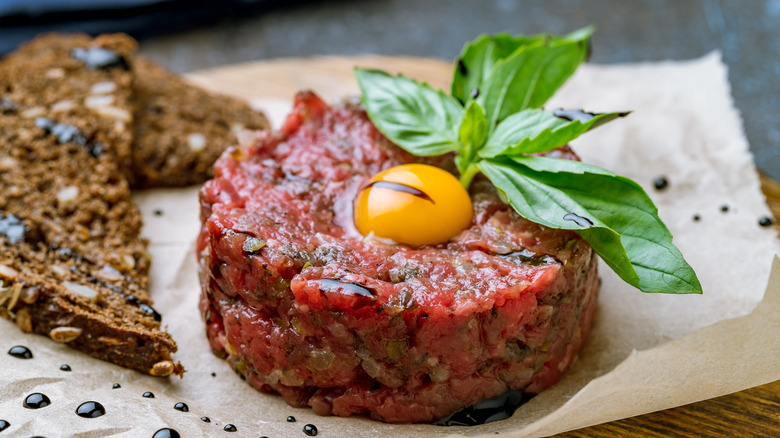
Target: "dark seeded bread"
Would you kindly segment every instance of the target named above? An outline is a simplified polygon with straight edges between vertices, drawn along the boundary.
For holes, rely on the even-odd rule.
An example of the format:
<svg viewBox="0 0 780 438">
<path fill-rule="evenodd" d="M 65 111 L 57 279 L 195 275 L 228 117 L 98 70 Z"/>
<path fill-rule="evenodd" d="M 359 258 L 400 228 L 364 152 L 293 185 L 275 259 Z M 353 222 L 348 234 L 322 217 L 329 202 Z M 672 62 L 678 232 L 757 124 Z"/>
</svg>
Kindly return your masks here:
<svg viewBox="0 0 780 438">
<path fill-rule="evenodd" d="M 135 145 L 133 151 L 133 171 L 130 176 L 131 185 L 135 187 L 184 186 L 205 182 L 212 174 L 212 165 L 226 147 L 237 144 L 236 134 L 244 129 L 256 130 L 269 128 L 268 121 L 262 113 L 253 110 L 245 103 L 233 98 L 211 94 L 199 88 L 190 85 L 174 74 L 141 57 L 137 57 L 134 62 L 135 80 L 134 92 L 136 97 L 135 116 Z"/>
<path fill-rule="evenodd" d="M 99 37 L 50 35 L 34 40 L 1 62 L 0 72 L 0 202 L 0 314 L 14 320 L 23 331 L 43 334 L 95 357 L 154 375 L 182 374 L 183 368 L 170 359 L 177 346 L 169 335 L 161 330 L 159 314 L 153 310 L 147 290 L 149 262 L 146 243 L 140 236 L 142 221 L 120 169 L 130 168 L 133 135 L 131 58 L 136 42 L 123 35 L 108 35 Z"/>
</svg>

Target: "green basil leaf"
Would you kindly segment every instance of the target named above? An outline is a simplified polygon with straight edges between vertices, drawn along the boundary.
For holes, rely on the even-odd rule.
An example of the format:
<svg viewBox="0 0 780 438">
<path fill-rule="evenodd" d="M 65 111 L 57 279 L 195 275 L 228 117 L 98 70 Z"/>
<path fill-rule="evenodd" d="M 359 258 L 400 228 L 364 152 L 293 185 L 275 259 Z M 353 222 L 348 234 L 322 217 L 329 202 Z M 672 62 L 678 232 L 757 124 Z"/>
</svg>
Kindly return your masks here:
<svg viewBox="0 0 780 438">
<path fill-rule="evenodd" d="M 492 35 L 482 35 L 475 40 L 466 44 L 456 62 L 456 66 L 454 70 L 451 91 L 452 95 L 462 102 L 468 101 L 473 90 L 478 89 L 482 84 L 484 79 L 488 77 L 496 62 L 507 57 L 521 47 L 543 44 L 547 35 L 524 36 L 520 35 L 514 37 L 507 33 Z"/>
<path fill-rule="evenodd" d="M 672 235 L 657 215 L 656 207 L 639 185 L 627 178 L 619 176 L 598 167 L 574 161 L 543 157 L 522 156 L 509 158 L 498 157 L 478 162 L 477 166 L 505 195 L 518 213 L 530 220 L 550 227 L 577 231 L 623 280 L 645 292 L 686 294 L 691 293 L 702 293 L 701 285 L 693 270 L 672 242 Z"/>
<path fill-rule="evenodd" d="M 489 137 L 485 146 L 479 152 L 479 157 L 494 157 L 498 155 L 507 155 L 530 154 L 551 150 L 568 143 L 587 131 L 620 117 L 625 117 L 629 113 L 612 113 L 596 114 L 575 110 L 560 110 L 550 111 L 539 109 L 527 109 L 510 116 L 503 120 Z"/>
<path fill-rule="evenodd" d="M 477 103 L 472 101 L 467 107 L 459 129 L 459 141 L 462 149 L 460 152 L 462 156 L 461 161 L 468 163 L 472 161 L 478 150 L 483 147 L 487 138 L 487 121 L 484 111 Z"/>
<path fill-rule="evenodd" d="M 561 36 L 542 34 L 527 36 L 521 35 L 513 36 L 507 33 L 503 33 L 491 35 L 483 35 L 465 45 L 456 61 L 456 66 L 454 70 L 451 91 L 452 95 L 464 103 L 468 101 L 473 91 L 480 88 L 485 80 L 490 74 L 495 64 L 500 60 L 506 58 L 519 49 L 524 47 L 562 41 L 574 41 L 588 38 L 592 34 L 594 29 L 590 26 L 578 30 L 569 34 Z"/>
<path fill-rule="evenodd" d="M 412 154 L 419 156 L 434 156 L 458 150 L 458 127 L 463 116 L 463 109 L 456 99 L 423 83 L 419 83 L 402 76 L 392 76 L 382 71 L 356 68 L 355 74 L 362 93 L 362 103 L 374 125 L 391 141 Z"/>
<path fill-rule="evenodd" d="M 534 45 L 521 48 L 508 57 L 497 62 L 481 86 L 476 101 L 484 108 L 492 131 L 505 117 L 527 108 L 540 108 L 573 73 L 586 57 L 588 50 L 588 38 L 578 40 L 556 40 L 544 45 Z"/>
</svg>

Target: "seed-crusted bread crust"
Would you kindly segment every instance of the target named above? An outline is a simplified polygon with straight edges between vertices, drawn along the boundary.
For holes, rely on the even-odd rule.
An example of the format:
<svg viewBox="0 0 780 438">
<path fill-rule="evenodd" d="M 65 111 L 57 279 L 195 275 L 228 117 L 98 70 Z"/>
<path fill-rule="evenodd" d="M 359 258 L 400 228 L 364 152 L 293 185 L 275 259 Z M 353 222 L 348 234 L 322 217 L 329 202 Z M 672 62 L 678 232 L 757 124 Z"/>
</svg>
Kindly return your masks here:
<svg viewBox="0 0 780 438">
<path fill-rule="evenodd" d="M 44 334 L 92 356 L 155 375 L 181 374 L 184 368 L 170 359 L 177 345 L 160 327 L 160 315 L 153 309 L 147 292 L 149 260 L 145 242 L 140 236 L 142 221 L 121 171 L 131 168 L 133 74 L 130 61 L 136 43 L 125 35 L 105 35 L 101 37 L 49 35 L 36 39 L 2 61 L 0 68 L 0 182 L 0 207 L 0 314 L 10 318 L 24 331 Z"/>
<path fill-rule="evenodd" d="M 181 186 L 203 183 L 212 176 L 212 164 L 227 147 L 237 143 L 237 136 L 243 129 L 260 130 L 269 129 L 269 122 L 262 113 L 253 110 L 245 103 L 233 98 L 212 94 L 186 83 L 183 79 L 142 57 L 136 57 L 133 66 L 136 75 L 134 89 L 136 100 L 135 113 L 135 139 L 133 153 L 133 171 L 130 176 L 131 185 L 136 187 Z"/>
</svg>

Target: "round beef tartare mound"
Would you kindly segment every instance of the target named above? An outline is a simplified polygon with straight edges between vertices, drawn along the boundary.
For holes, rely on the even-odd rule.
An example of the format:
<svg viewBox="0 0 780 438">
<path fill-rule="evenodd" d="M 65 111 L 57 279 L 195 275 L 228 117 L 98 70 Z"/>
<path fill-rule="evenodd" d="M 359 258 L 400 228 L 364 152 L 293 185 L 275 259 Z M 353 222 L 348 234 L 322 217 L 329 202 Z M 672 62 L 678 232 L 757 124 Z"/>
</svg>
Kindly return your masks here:
<svg viewBox="0 0 780 438">
<path fill-rule="evenodd" d="M 445 244 L 415 248 L 362 237 L 353 227 L 352 200 L 373 175 L 391 166 L 420 161 L 393 145 L 377 131 L 357 104 L 346 103 L 332 108 L 309 91 L 297 95 L 293 111 L 279 132 L 258 134 L 253 145 L 229 149 L 215 165 L 215 177 L 200 190 L 202 227 L 197 247 L 202 279 L 201 309 L 212 351 L 228 360 L 234 370 L 260 391 L 278 393 L 293 407 L 312 407 L 317 414 L 345 416 L 364 414 L 386 422 L 429 422 L 508 390 L 537 393 L 556 383 L 575 359 L 588 332 L 595 309 L 598 286 L 596 255 L 575 232 L 550 229 L 523 219 L 501 201 L 487 181 L 475 181 L 470 191 L 474 209 L 471 225 Z M 569 149 L 553 151 L 560 157 L 577 159 Z M 433 164 L 448 168 L 453 157 L 443 157 Z"/>
</svg>

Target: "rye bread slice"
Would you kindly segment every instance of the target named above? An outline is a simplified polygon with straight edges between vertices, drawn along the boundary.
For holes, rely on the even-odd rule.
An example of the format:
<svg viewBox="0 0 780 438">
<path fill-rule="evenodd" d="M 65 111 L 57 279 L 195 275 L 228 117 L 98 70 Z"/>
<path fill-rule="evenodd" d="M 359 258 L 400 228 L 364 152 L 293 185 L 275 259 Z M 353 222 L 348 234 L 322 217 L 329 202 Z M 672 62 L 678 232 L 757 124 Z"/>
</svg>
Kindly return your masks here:
<svg viewBox="0 0 780 438">
<path fill-rule="evenodd" d="M 133 156 L 133 168 L 129 178 L 132 187 L 183 186 L 202 183 L 212 177 L 212 164 L 228 146 L 238 144 L 237 136 L 243 129 L 256 130 L 269 129 L 269 122 L 263 114 L 250 108 L 246 103 L 234 98 L 211 93 L 187 83 L 180 77 L 142 57 L 135 57 L 133 65 L 135 75 L 134 92 L 136 100 L 134 115 L 135 121 Z"/>
<path fill-rule="evenodd" d="M 132 93 L 133 73 L 131 65 L 136 42 L 124 35 L 105 35 L 93 39 L 84 35 L 45 35 L 23 46 L 0 63 L 0 186 L 3 192 L 0 204 L 0 314 L 14 320 L 23 331 L 43 334 L 92 356 L 153 375 L 182 374 L 184 368 L 170 357 L 177 347 L 170 335 L 161 330 L 160 315 L 154 310 L 147 290 L 150 259 L 146 241 L 140 237 L 142 218 L 132 199 L 123 171 L 132 167 L 131 148 L 133 136 Z"/>
</svg>

